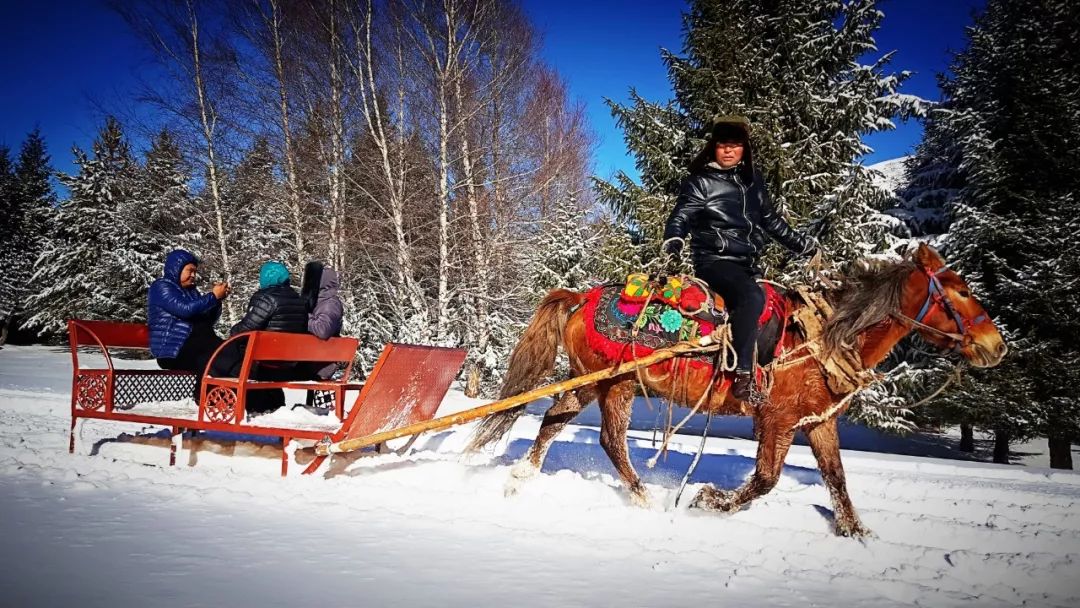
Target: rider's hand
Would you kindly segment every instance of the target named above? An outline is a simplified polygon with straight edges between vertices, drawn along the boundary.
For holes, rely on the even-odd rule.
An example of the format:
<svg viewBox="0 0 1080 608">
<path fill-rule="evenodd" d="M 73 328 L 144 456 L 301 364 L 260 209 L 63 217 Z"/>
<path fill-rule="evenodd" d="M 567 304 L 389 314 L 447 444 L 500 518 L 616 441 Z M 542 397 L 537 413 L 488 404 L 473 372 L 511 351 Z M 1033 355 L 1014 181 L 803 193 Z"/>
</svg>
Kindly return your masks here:
<svg viewBox="0 0 1080 608">
<path fill-rule="evenodd" d="M 228 296 L 231 291 L 230 286 L 226 283 L 214 283 L 212 290 L 213 295 L 219 300 L 223 300 Z"/>
<path fill-rule="evenodd" d="M 683 246 L 684 242 L 682 239 L 675 238 L 667 240 L 663 245 L 663 252 L 670 257 L 678 258 Z"/>
</svg>

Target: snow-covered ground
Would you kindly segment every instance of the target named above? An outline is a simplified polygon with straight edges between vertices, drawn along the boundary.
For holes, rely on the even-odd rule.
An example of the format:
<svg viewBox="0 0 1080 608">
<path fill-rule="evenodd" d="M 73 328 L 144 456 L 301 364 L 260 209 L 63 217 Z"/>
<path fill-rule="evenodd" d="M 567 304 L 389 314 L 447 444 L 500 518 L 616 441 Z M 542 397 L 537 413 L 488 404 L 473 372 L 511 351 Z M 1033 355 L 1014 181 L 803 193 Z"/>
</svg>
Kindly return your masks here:
<svg viewBox="0 0 1080 608">
<path fill-rule="evenodd" d="M 0 585 L 6 606 L 308 606 L 453 606 L 476 605 L 555 606 L 691 606 L 695 605 L 886 606 L 917 605 L 1080 606 L 1080 475 L 1069 472 L 849 450 L 844 455 L 852 499 L 876 537 L 861 542 L 832 536 L 830 502 L 807 447 L 793 447 L 777 490 L 740 513 L 725 517 L 671 508 L 672 499 L 700 438 L 678 437 L 668 458 L 649 471 L 643 461 L 653 453 L 646 423 L 656 415 L 640 407 L 631 452 L 654 498 L 651 510 L 630 507 L 599 444 L 590 411 L 555 442 L 542 475 L 525 485 L 514 499 L 502 497 L 510 464 L 526 451 L 540 421 L 524 417 L 494 453 L 463 460 L 459 454 L 471 426 L 422 437 L 408 456 L 372 456 L 339 463 L 316 477 L 279 478 L 276 447 L 226 440 L 185 442 L 176 467 L 167 467 L 167 442 L 151 428 L 91 421 L 79 425 L 76 455 L 67 454 L 70 359 L 62 350 L 11 346 L 0 351 L 0 519 L 5 547 L 0 554 Z M 706 482 L 734 488 L 753 468 L 754 443 L 737 437 L 739 425 L 721 424 L 706 443 L 705 453 L 684 498 Z M 896 439 L 890 450 L 911 453 L 949 447 L 936 439 L 915 438 L 903 449 Z M 440 413 L 474 404 L 457 392 L 450 393 Z M 873 435 L 846 428 L 845 437 L 872 443 Z"/>
</svg>

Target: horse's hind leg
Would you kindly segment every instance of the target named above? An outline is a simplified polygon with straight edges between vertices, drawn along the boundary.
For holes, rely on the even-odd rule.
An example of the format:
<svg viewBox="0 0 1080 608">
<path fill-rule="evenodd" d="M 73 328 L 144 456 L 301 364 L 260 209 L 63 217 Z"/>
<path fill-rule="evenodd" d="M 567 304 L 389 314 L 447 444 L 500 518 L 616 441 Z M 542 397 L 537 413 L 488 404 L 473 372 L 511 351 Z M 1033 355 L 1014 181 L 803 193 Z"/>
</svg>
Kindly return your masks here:
<svg viewBox="0 0 1080 608">
<path fill-rule="evenodd" d="M 512 468 L 511 477 L 505 488 L 505 494 L 509 496 L 515 494 L 519 489 L 522 482 L 536 475 L 540 470 L 549 449 L 554 440 L 567 424 L 573 420 L 587 404 L 596 398 L 596 392 L 591 386 L 564 393 L 546 412 L 537 437 L 527 455 Z"/>
<path fill-rule="evenodd" d="M 793 421 L 785 417 L 773 415 L 764 414 L 755 419 L 755 428 L 760 430 L 755 472 L 747 482 L 732 492 L 726 492 L 709 485 L 701 489 L 691 503 L 690 507 L 734 513 L 753 500 L 768 493 L 778 482 L 784 462 L 794 436 Z"/>
<path fill-rule="evenodd" d="M 628 489 L 633 503 L 646 508 L 649 504 L 648 493 L 630 462 L 627 440 L 627 432 L 629 425 L 635 384 L 633 380 L 626 380 L 613 385 L 601 386 L 598 399 L 602 417 L 600 442 Z"/>
<path fill-rule="evenodd" d="M 834 511 L 835 530 L 838 535 L 858 537 L 871 534 L 870 530 L 862 524 L 851 503 L 846 487 L 845 476 L 841 460 L 836 419 L 831 419 L 804 432 L 816 458 L 822 477 L 831 497 Z"/>
</svg>

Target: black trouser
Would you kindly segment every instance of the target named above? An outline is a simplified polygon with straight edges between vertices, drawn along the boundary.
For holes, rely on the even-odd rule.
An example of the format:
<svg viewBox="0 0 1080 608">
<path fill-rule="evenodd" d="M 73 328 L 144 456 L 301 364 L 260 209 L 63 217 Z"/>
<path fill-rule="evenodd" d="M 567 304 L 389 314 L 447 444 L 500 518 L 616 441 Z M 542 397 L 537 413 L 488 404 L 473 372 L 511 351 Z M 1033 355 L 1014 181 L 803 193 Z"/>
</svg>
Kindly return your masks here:
<svg viewBox="0 0 1080 608">
<path fill-rule="evenodd" d="M 221 345 L 222 341 L 214 332 L 212 323 L 203 321 L 193 324 L 191 332 L 179 350 L 175 358 L 158 358 L 157 362 L 161 368 L 169 370 L 182 370 L 196 374 L 195 397 L 198 401 L 200 382 L 210 358 L 216 349 Z"/>
<path fill-rule="evenodd" d="M 737 371 L 748 372 L 752 370 L 754 349 L 758 334 L 758 319 L 764 309 L 765 297 L 755 280 L 757 273 L 753 268 L 733 262 L 721 260 L 711 260 L 695 264 L 695 273 L 723 298 L 730 318 L 733 345 L 737 355 Z"/>
</svg>

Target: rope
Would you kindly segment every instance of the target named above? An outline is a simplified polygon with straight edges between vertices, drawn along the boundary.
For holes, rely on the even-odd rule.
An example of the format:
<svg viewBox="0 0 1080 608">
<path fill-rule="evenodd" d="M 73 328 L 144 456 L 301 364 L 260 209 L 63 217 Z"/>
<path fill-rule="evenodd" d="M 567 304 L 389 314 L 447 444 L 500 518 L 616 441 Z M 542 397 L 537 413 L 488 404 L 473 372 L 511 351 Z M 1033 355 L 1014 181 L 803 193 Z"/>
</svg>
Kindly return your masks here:
<svg viewBox="0 0 1080 608">
<path fill-rule="evenodd" d="M 934 327 L 927 325 L 900 313 L 893 313 L 893 316 L 914 326 L 919 328 L 939 335 L 958 342 L 963 344 L 964 336 L 960 334 L 950 332 L 946 332 Z"/>
<path fill-rule="evenodd" d="M 734 347 L 731 327 L 730 323 L 726 323 L 715 328 L 710 336 L 711 340 L 720 346 L 716 364 L 717 368 L 723 371 L 734 371 L 738 363 L 737 353 Z"/>
<path fill-rule="evenodd" d="M 661 446 L 651 458 L 646 463 L 647 468 L 651 469 L 654 468 L 660 455 L 665 452 L 670 441 L 673 437 L 688 421 L 691 417 L 697 413 L 701 406 L 710 395 L 717 379 L 720 373 L 719 368 L 719 363 L 714 368 L 714 373 L 708 384 L 702 394 L 693 406 L 691 410 L 678 424 L 673 427 L 671 425 L 671 409 L 669 406 L 669 413 L 668 428 Z"/>
<path fill-rule="evenodd" d="M 911 405 L 904 409 L 911 409 L 922 406 L 935 398 L 939 395 L 955 380 L 958 382 L 961 381 L 961 364 L 954 367 L 955 373 L 950 375 L 942 385 L 934 393 Z"/>
<path fill-rule="evenodd" d="M 702 435 L 701 441 L 697 452 L 681 482 L 674 498 L 674 503 L 672 508 L 678 507 L 679 501 L 684 490 L 689 480 L 696 468 L 701 458 L 708 433 L 709 426 L 711 422 L 712 412 L 707 415 L 706 423 Z"/>
<path fill-rule="evenodd" d="M 820 414 L 809 415 L 802 418 L 791 428 L 798 429 L 806 425 L 813 424 L 819 424 L 827 421 L 834 417 L 858 392 L 862 390 L 866 386 L 860 386 L 829 408 Z"/>
</svg>

